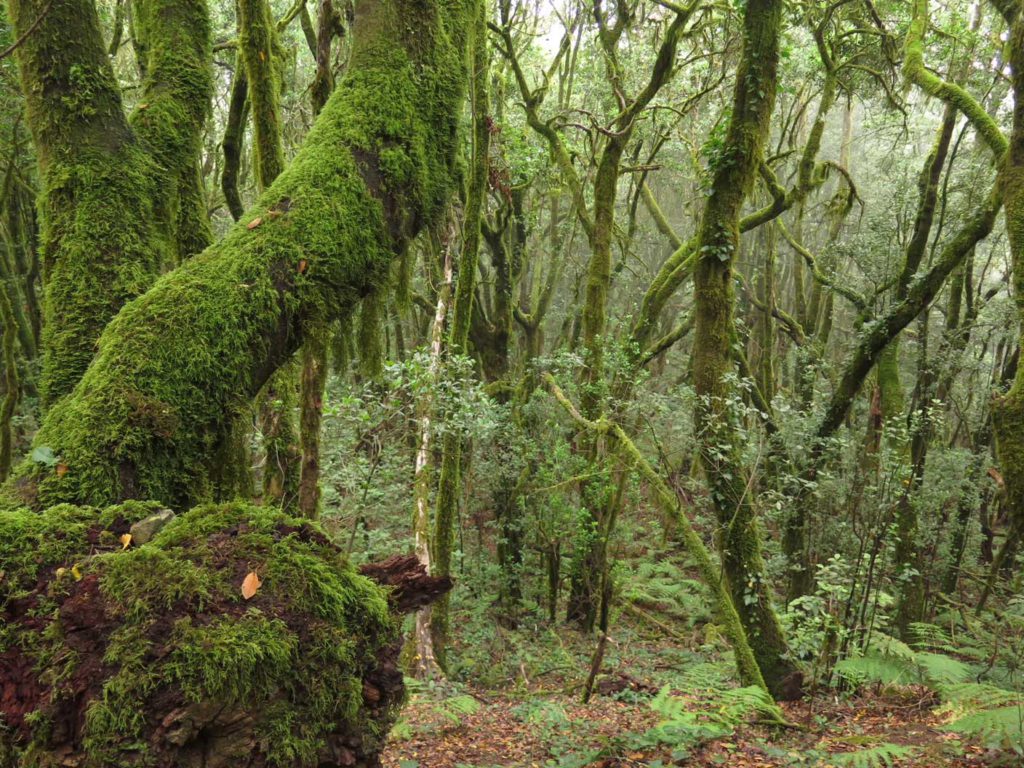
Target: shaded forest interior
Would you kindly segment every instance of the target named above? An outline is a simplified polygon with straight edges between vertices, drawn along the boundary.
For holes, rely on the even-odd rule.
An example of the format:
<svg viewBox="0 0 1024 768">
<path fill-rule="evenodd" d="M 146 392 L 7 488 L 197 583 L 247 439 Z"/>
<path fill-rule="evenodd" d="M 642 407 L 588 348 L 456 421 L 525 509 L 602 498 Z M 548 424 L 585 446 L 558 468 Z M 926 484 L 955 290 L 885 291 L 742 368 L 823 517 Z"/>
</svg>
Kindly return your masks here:
<svg viewBox="0 0 1024 768">
<path fill-rule="evenodd" d="M 429 768 L 693 766 L 1024 766 L 1024 124 L 1024 0 L 5 0 L 0 29 L 0 768 L 328 768 Z"/>
</svg>

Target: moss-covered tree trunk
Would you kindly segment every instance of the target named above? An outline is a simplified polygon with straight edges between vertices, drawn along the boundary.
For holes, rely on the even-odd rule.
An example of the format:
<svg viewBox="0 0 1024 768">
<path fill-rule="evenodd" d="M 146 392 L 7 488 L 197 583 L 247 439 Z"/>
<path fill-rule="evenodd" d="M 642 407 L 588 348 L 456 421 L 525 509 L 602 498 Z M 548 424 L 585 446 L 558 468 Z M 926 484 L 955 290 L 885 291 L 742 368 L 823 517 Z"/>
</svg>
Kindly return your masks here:
<svg viewBox="0 0 1024 768">
<path fill-rule="evenodd" d="M 208 109 L 210 84 L 209 26 L 203 1 L 140 0 L 136 8 L 145 66 L 144 97 L 129 124 L 101 34 L 95 5 L 87 0 L 9 0 L 8 9 L 17 36 L 26 38 L 15 52 L 45 192 L 41 201 L 43 274 L 46 291 L 41 399 L 47 409 L 72 390 L 93 358 L 100 333 L 125 302 L 143 292 L 177 253 L 178 188 L 183 169 L 194 167 L 199 134 Z"/>
<path fill-rule="evenodd" d="M 1009 37 L 1009 62 L 1011 66 L 1014 101 L 1012 133 L 1000 173 L 1000 179 L 1006 210 L 1006 227 L 1010 244 L 1013 293 L 1020 323 L 1020 337 L 1024 339 L 1024 11 L 1018 9 Z M 997 454 L 1005 484 L 1004 501 L 1010 523 L 1007 542 L 1024 535 L 1024 366 L 1018 365 L 1010 390 L 992 404 L 993 431 Z M 993 580 L 1000 564 L 996 562 L 992 571 Z M 1004 547 L 997 560 L 1003 560 Z"/>
<path fill-rule="evenodd" d="M 63 500 L 100 504 L 127 498 L 157 498 L 180 507 L 210 492 L 206 468 L 233 419 L 299 345 L 307 330 L 349 313 L 358 300 L 386 277 L 392 259 L 425 224 L 434 220 L 451 191 L 457 120 L 465 82 L 463 7 L 388 0 L 359 6 L 349 73 L 322 112 L 294 160 L 226 237 L 157 282 L 145 295 L 125 307 L 103 333 L 96 358 L 74 392 L 51 410 L 35 441 L 61 458 L 62 472 L 30 460 L 22 464 L 7 488 L 20 501 L 40 508 Z"/>
<path fill-rule="evenodd" d="M 486 31 L 486 4 L 480 3 L 473 27 L 471 94 L 473 128 L 472 159 L 463 224 L 461 253 L 456 271 L 456 279 L 446 351 L 449 356 L 466 354 L 472 315 L 481 238 L 481 221 L 485 210 L 489 170 L 490 123 L 488 82 L 489 66 Z M 463 461 L 464 436 L 455 429 L 447 429 L 443 435 L 434 524 L 434 558 L 431 574 L 444 577 L 450 575 L 461 484 L 460 480 Z M 446 651 L 449 617 L 447 596 L 443 596 L 432 609 L 432 630 L 434 637 L 434 654 L 443 669 L 446 665 Z"/>
<path fill-rule="evenodd" d="M 698 402 L 695 419 L 700 456 L 721 530 L 722 562 L 733 598 L 766 683 L 773 694 L 781 697 L 799 688 L 793 684 L 796 671 L 774 609 L 762 559 L 759 526 L 742 460 L 734 404 L 738 396 L 729 380 L 735 364 L 732 351 L 734 298 L 732 268 L 739 244 L 739 214 L 757 173 L 775 99 L 782 6 L 781 0 L 748 0 L 743 18 L 743 56 L 737 71 L 732 112 L 729 127 L 700 224 L 698 258 L 694 274 L 696 323 L 693 356 L 693 373 Z"/>
</svg>

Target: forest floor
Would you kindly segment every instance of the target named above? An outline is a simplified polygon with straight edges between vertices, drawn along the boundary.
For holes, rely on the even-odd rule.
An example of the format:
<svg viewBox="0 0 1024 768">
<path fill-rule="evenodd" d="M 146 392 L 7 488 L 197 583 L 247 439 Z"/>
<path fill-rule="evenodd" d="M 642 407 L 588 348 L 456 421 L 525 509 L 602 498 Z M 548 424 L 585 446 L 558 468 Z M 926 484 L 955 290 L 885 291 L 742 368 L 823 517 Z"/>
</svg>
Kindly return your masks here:
<svg viewBox="0 0 1024 768">
<path fill-rule="evenodd" d="M 603 668 L 612 680 L 623 674 L 635 685 L 617 693 L 595 694 L 587 705 L 582 704 L 580 692 L 587 669 L 584 643 L 559 630 L 557 644 L 568 664 L 531 672 L 529 661 L 544 658 L 544 648 L 525 649 L 520 634 L 504 638 L 505 647 L 495 654 L 494 643 L 476 652 L 494 655 L 491 671 L 519 669 L 505 681 L 491 680 L 487 686 L 457 685 L 423 686 L 412 695 L 384 756 L 384 768 L 493 768 L 497 766 L 536 768 L 719 766 L 738 768 L 808 766 L 923 768 L 976 768 L 993 765 L 1001 757 L 942 728 L 949 719 L 929 690 L 913 687 L 838 692 L 829 690 L 783 706 L 788 728 L 759 724 L 755 714 L 736 725 L 699 737 L 700 725 L 721 710 L 720 691 L 729 684 L 727 659 L 706 649 L 695 651 L 632 637 L 615 644 Z M 665 685 L 692 717 L 684 727 L 689 740 L 671 747 L 651 743 L 650 729 L 665 719 L 652 709 L 655 691 Z"/>
</svg>

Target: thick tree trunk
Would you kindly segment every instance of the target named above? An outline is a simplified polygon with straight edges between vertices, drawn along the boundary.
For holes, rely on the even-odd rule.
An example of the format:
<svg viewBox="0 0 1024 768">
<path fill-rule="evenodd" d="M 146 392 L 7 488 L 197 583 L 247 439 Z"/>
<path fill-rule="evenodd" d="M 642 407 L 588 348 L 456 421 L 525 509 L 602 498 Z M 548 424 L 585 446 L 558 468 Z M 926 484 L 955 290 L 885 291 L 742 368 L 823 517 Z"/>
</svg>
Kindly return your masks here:
<svg viewBox="0 0 1024 768">
<path fill-rule="evenodd" d="M 6 487 L 18 501 L 38 508 L 66 500 L 102 505 L 126 498 L 156 498 L 181 506 L 209 494 L 206 467 L 232 419 L 300 344 L 306 330 L 344 315 L 387 274 L 392 259 L 425 224 L 435 219 L 451 191 L 457 120 L 465 83 L 464 51 L 467 15 L 462 5 L 409 4 L 403 0 L 384 0 L 357 8 L 351 65 L 344 84 L 331 98 L 294 160 L 225 238 L 162 279 L 143 296 L 125 307 L 104 332 L 95 360 L 73 393 L 54 407 L 41 428 L 36 445 L 52 448 L 63 470 L 26 460 Z M 51 12 L 60 15 L 67 0 L 58 0 Z M 104 206 L 109 208 L 109 190 L 103 186 Z"/>
<path fill-rule="evenodd" d="M 1006 206 L 1006 227 L 1010 244 L 1013 293 L 1020 323 L 1020 337 L 1024 339 L 1024 15 L 1019 11 L 1012 28 L 1009 43 L 1009 58 L 1013 73 L 1012 78 L 1014 97 L 1013 130 L 1000 176 Z M 997 454 L 1005 483 L 1005 503 L 1010 523 L 1006 542 L 996 561 L 1001 561 L 1014 538 L 1024 533 L 1024 367 L 1018 364 L 1013 382 L 1007 394 L 992 403 L 993 430 Z M 993 567 L 989 587 L 998 572 L 998 562 Z"/>
</svg>

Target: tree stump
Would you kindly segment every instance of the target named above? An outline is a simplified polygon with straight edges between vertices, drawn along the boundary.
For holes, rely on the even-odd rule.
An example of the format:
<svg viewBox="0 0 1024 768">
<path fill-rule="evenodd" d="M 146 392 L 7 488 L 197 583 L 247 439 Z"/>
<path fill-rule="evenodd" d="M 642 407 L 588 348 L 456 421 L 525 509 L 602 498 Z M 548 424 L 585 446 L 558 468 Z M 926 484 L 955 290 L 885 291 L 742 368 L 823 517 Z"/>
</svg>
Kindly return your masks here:
<svg viewBox="0 0 1024 768">
<path fill-rule="evenodd" d="M 38 513 L 23 511 L 0 515 L 0 607 L 0 768 L 120 766 L 219 768 L 275 766 L 373 768 L 405 695 L 399 663 L 401 614 L 428 603 L 451 588 L 449 580 L 428 577 L 412 557 L 392 559 L 356 570 L 317 525 L 270 509 L 239 503 L 201 506 L 171 520 L 147 543 L 136 547 L 127 535 L 132 524 L 154 515 L 160 505 L 129 502 L 103 511 L 66 505 Z"/>
</svg>

